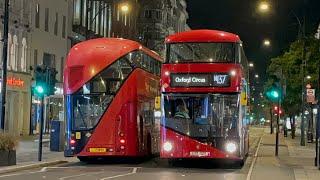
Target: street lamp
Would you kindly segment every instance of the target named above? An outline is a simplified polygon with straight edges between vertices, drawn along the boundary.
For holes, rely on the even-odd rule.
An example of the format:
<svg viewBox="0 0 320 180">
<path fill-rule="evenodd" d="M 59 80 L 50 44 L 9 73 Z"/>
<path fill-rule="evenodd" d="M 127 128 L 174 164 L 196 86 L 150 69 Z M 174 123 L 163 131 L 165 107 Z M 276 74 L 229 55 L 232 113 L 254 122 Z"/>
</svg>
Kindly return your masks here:
<svg viewBox="0 0 320 180">
<path fill-rule="evenodd" d="M 253 63 L 249 63 L 249 67 L 254 67 L 254 64 Z"/>
<path fill-rule="evenodd" d="M 271 44 L 270 40 L 266 39 L 263 41 L 263 45 L 267 47 L 269 47 Z"/>
<path fill-rule="evenodd" d="M 263 1 L 259 3 L 258 8 L 260 12 L 265 13 L 269 11 L 270 9 L 270 4 L 268 2 L 264 1 Z"/>
<path fill-rule="evenodd" d="M 120 8 L 123 13 L 127 13 L 129 10 L 129 5 L 127 4 L 122 4 Z"/>
</svg>

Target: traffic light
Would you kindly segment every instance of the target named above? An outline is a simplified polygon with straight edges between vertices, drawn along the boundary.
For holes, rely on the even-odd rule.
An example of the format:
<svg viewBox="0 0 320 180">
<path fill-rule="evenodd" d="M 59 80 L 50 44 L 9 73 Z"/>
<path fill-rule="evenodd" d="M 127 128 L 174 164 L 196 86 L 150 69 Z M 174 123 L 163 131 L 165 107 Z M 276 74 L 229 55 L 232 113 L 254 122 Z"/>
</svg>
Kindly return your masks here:
<svg viewBox="0 0 320 180">
<path fill-rule="evenodd" d="M 274 106 L 273 108 L 274 114 L 278 114 L 278 112 L 281 116 L 283 112 L 283 110 L 277 106 Z"/>
<path fill-rule="evenodd" d="M 46 93 L 46 88 L 47 90 L 46 83 L 46 68 L 43 66 L 37 66 L 35 70 L 35 76 L 36 86 L 34 88 L 34 94 L 39 97 L 43 97 Z"/>
<path fill-rule="evenodd" d="M 277 101 L 281 100 L 282 97 L 281 96 L 282 93 L 280 89 L 275 87 L 271 87 L 273 88 L 268 89 L 266 93 L 266 96 L 270 101 L 275 102 L 279 102 Z"/>
<path fill-rule="evenodd" d="M 48 89 L 47 95 L 53 95 L 56 89 L 55 90 L 55 86 L 57 82 L 56 78 L 57 72 L 55 69 L 56 68 L 48 68 L 47 71 L 48 81 L 47 79 Z"/>
<path fill-rule="evenodd" d="M 57 71 L 53 68 L 51 68 L 41 65 L 40 65 L 36 67 L 35 72 L 35 77 L 36 85 L 34 88 L 34 94 L 39 97 L 43 97 L 45 95 L 49 96 L 54 94 L 55 90 L 55 85 L 57 81 L 56 78 Z"/>
</svg>

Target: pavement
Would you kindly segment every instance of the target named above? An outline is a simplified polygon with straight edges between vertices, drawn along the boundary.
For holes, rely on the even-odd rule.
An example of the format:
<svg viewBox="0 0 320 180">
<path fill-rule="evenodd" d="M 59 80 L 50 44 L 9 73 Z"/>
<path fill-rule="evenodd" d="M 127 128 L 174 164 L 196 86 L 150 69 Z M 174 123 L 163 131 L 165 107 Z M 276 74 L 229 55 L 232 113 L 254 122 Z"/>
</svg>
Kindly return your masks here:
<svg viewBox="0 0 320 180">
<path fill-rule="evenodd" d="M 201 180 L 215 179 L 242 180 L 275 180 L 279 179 L 284 180 L 295 179 L 299 180 L 314 179 L 320 180 L 320 171 L 314 166 L 314 147 L 311 143 L 304 147 L 299 146 L 299 137 L 293 140 L 289 137 L 285 138 L 280 134 L 280 138 L 279 157 L 274 157 L 274 149 L 275 135 L 270 135 L 269 130 L 265 128 L 258 128 L 254 127 L 250 129 L 250 152 L 245 164 L 242 168 L 231 163 L 220 162 L 216 161 L 183 161 L 178 163 L 173 166 L 169 165 L 167 161 L 156 158 L 145 160 L 138 159 L 127 161 L 106 161 L 89 164 L 80 162 L 74 158 L 68 159 L 68 163 L 62 163 L 41 166 L 30 169 L 25 169 L 20 171 L 3 174 L 0 173 L 0 179 L 13 180 L 24 179 L 40 179 L 79 180 L 90 179 L 105 180 L 109 179 L 130 180 L 152 179 L 153 180 L 173 180 L 177 179 L 192 180 L 196 179 Z M 23 163 L 32 158 L 30 157 L 22 157 L 23 152 L 28 152 L 32 157 L 36 157 L 37 148 L 31 145 L 29 149 L 33 149 L 32 153 L 26 149 L 22 149 L 16 152 L 22 152 L 18 159 Z M 54 153 L 48 152 L 44 156 L 44 161 L 50 161 L 64 158 L 61 153 Z"/>
<path fill-rule="evenodd" d="M 38 151 L 39 143 L 38 136 L 28 136 L 24 137 L 21 137 L 18 146 L 16 150 L 17 156 L 17 164 L 20 165 L 34 163 L 38 162 Z M 51 138 L 47 135 L 44 135 L 43 140 L 43 146 L 42 153 L 43 151 L 42 157 L 42 161 L 46 162 L 47 161 L 62 160 L 67 161 L 67 158 L 64 158 L 64 153 L 62 152 L 54 152 L 50 151 L 49 146 L 50 141 L 49 138 Z"/>
<path fill-rule="evenodd" d="M 314 166 L 315 152 L 315 144 L 308 144 L 305 146 L 300 146 L 300 136 L 293 139 L 289 136 L 284 138 L 283 134 L 279 134 L 280 141 L 279 146 L 279 154 L 277 158 L 275 155 L 275 134 L 270 134 L 269 129 L 265 129 L 265 132 L 263 136 L 261 141 L 260 146 L 257 152 L 256 161 L 254 167 L 252 171 L 251 179 L 258 179 L 260 180 L 272 178 L 274 180 L 320 180 L 320 170 Z"/>
</svg>

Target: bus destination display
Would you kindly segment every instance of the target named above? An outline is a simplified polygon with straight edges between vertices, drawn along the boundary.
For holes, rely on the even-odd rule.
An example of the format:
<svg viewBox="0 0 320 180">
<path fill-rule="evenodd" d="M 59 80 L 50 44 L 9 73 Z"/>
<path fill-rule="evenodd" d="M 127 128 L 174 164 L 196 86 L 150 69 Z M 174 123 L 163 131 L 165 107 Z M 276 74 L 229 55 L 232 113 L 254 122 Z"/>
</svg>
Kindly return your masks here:
<svg viewBox="0 0 320 180">
<path fill-rule="evenodd" d="M 216 73 L 214 74 L 171 74 L 171 86 L 174 87 L 226 87 L 230 86 L 230 76 L 227 74 Z"/>
</svg>

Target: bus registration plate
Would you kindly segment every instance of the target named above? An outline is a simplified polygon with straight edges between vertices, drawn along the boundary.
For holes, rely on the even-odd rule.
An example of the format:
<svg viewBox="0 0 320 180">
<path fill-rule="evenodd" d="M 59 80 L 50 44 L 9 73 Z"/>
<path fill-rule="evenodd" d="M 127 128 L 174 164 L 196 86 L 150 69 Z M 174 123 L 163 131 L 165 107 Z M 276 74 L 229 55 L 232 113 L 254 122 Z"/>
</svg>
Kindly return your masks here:
<svg viewBox="0 0 320 180">
<path fill-rule="evenodd" d="M 206 152 L 196 151 L 191 151 L 190 154 L 190 156 L 199 157 L 205 157 L 210 156 L 210 152 Z"/>
<path fill-rule="evenodd" d="M 105 152 L 108 150 L 105 148 L 89 148 L 89 152 L 94 153 L 100 153 Z"/>
</svg>

